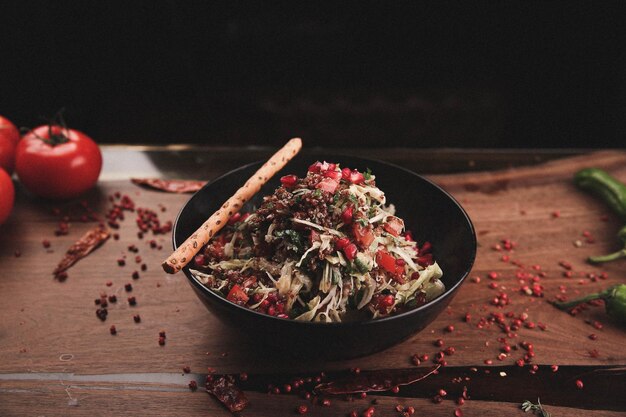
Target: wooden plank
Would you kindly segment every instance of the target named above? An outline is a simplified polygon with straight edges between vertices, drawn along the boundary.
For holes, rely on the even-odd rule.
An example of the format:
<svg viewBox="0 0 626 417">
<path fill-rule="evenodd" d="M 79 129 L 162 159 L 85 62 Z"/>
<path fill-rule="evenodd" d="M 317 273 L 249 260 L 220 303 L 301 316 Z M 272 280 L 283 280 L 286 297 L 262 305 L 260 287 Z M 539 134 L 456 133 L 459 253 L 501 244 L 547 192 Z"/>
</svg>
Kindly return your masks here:
<svg viewBox="0 0 626 417">
<path fill-rule="evenodd" d="M 5 417 L 24 416 L 24 405 L 28 404 L 28 415 L 43 415 L 47 417 L 64 416 L 121 415 L 187 416 L 233 416 L 216 401 L 200 390 L 194 393 L 183 387 L 153 386 L 134 386 L 130 384 L 82 383 L 67 384 L 63 381 L 39 383 L 28 381 L 0 381 L 0 412 Z M 254 392 L 246 392 L 251 404 L 241 415 L 250 416 L 280 416 L 297 415 L 295 409 L 300 405 L 308 405 L 307 416 L 345 416 L 354 409 L 360 413 L 372 405 L 376 410 L 375 415 L 386 416 L 401 415 L 394 409 L 397 405 L 414 407 L 417 411 L 416 415 L 424 414 L 425 409 L 430 417 L 450 417 L 458 407 L 465 417 L 480 416 L 528 416 L 520 408 L 520 403 L 471 400 L 460 407 L 451 400 L 446 400 L 440 404 L 434 404 L 430 399 L 370 395 L 365 399 L 349 399 L 332 397 L 330 406 L 326 407 L 301 398 L 296 395 L 271 395 Z M 581 410 L 569 407 L 556 406 L 542 402 L 554 416 L 580 415 Z M 623 412 L 606 410 L 585 410 L 583 415 L 594 417 L 620 417 Z"/>
<path fill-rule="evenodd" d="M 349 361 L 333 362 L 294 359 L 268 351 L 221 324 L 196 298 L 183 275 L 167 276 L 158 266 L 170 249 L 169 235 L 154 237 L 163 249 L 150 249 L 148 236 L 139 242 L 133 214 L 129 212 L 119 231 L 120 240 L 112 240 L 72 268 L 65 283 L 53 280 L 51 272 L 67 247 L 93 223 L 72 222 L 70 236 L 53 236 L 58 219 L 49 212 L 55 204 L 29 199 L 20 191 L 15 212 L 0 234 L 0 264 L 4 267 L 0 281 L 0 373 L 65 372 L 80 374 L 113 374 L 133 372 L 176 372 L 188 364 L 195 373 L 211 368 L 219 372 L 290 373 L 342 370 L 357 366 L 366 370 L 410 367 L 413 353 L 434 355 L 439 349 L 432 344 L 440 337 L 457 352 L 446 359 L 450 366 L 467 369 L 492 361 L 494 365 L 512 366 L 525 352 L 519 347 L 503 360 L 498 360 L 501 344 L 497 339 L 506 335 L 495 324 L 477 330 L 478 319 L 493 311 L 528 313 L 529 321 L 547 323 L 547 330 L 520 328 L 512 342 L 528 341 L 536 347 L 533 362 L 542 365 L 620 366 L 626 364 L 623 330 L 605 318 L 602 307 L 591 308 L 576 317 L 557 311 L 545 301 L 559 292 L 562 285 L 571 296 L 623 282 L 623 260 L 597 268 L 584 263 L 585 256 L 614 250 L 619 245 L 614 236 L 620 224 L 599 201 L 573 188 L 570 175 L 580 166 L 601 165 L 626 182 L 626 155 L 616 151 L 554 161 L 544 165 L 495 172 L 431 176 L 461 201 L 475 223 L 480 247 L 472 277 L 481 277 L 480 284 L 468 280 L 448 310 L 421 333 L 382 353 Z M 163 221 L 172 219 L 188 197 L 140 189 L 126 181 L 102 181 L 98 189 L 86 197 L 93 209 L 103 214 L 109 205 L 107 197 L 117 191 L 130 195 L 139 206 L 156 210 Z M 546 275 L 541 280 L 546 296 L 541 298 L 518 295 L 520 284 L 515 275 L 519 268 L 501 260 L 503 254 L 526 265 L 525 272 L 539 273 L 529 266 L 538 264 Z M 94 300 L 103 292 L 118 295 L 105 323 L 96 318 Z M 135 243 L 148 269 L 137 281 L 130 276 L 138 267 L 127 247 Z M 511 304 L 500 310 L 488 304 L 500 290 L 510 294 Z M 491 247 L 507 237 L 519 244 L 513 252 L 494 251 Z M 129 307 L 123 285 L 131 281 L 138 306 Z M 575 278 L 564 278 L 560 260 L 571 262 Z M 497 271 L 499 289 L 489 289 L 488 272 Z M 607 272 L 609 279 L 592 282 L 585 274 Z M 167 331 L 166 346 L 157 345 L 159 330 Z M 54 252 L 48 254 L 40 242 L 49 238 Z M 596 242 L 585 243 L 582 231 L 590 231 Z M 180 401 L 190 407 L 204 407 L 206 402 Z M 128 264 L 120 268 L 116 260 L 126 254 Z M 596 329 L 585 320 L 602 322 L 603 329 Z M 108 326 L 115 324 L 119 334 L 111 337 Z M 584 392 L 571 391 L 570 396 L 585 399 Z M 469 324 L 462 321 L 468 311 L 473 316 Z M 143 321 L 134 324 L 132 316 L 139 313 Z M 443 330 L 450 323 L 456 327 L 451 334 Z M 573 246 L 574 240 L 582 240 L 582 247 Z M 134 399 L 136 392 L 122 394 Z M 595 341 L 588 338 L 591 333 L 598 335 Z M 180 400 L 167 399 L 168 406 Z M 14 250 L 20 250 L 22 255 L 15 258 Z M 599 220 L 608 213 L 608 221 Z M 595 349 L 599 357 L 590 357 Z"/>
</svg>

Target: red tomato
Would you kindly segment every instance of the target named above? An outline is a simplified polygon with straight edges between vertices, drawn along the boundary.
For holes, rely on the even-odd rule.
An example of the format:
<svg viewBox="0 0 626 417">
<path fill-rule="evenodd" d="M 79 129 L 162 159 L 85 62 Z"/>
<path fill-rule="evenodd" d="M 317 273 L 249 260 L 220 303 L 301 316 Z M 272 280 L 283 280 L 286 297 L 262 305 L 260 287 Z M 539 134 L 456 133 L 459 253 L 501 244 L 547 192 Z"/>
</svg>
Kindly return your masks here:
<svg viewBox="0 0 626 417">
<path fill-rule="evenodd" d="M 249 299 L 248 295 L 245 292 L 238 284 L 235 284 L 231 289 L 228 294 L 227 297 L 228 300 L 237 304 L 245 304 Z"/>
<path fill-rule="evenodd" d="M 367 247 L 374 241 L 375 237 L 372 231 L 371 226 L 364 227 L 357 223 L 353 223 L 353 231 L 355 239 L 361 247 Z"/>
<path fill-rule="evenodd" d="M 403 283 L 404 281 L 401 277 L 404 271 L 404 267 L 398 264 L 397 259 L 386 251 L 381 249 L 377 251 L 376 256 L 376 260 L 377 264 L 389 273 L 393 274 L 393 278 Z"/>
<path fill-rule="evenodd" d="M 12 174 L 14 168 L 15 154 L 16 147 L 20 139 L 20 135 L 18 129 L 7 119 L 1 116 L 0 117 L 0 167 L 5 169 L 9 175 Z"/>
<path fill-rule="evenodd" d="M 90 138 L 81 132 L 56 125 L 50 126 L 46 125 L 38 127 L 26 134 L 17 146 L 16 157 L 16 171 L 22 184 L 32 193 L 42 197 L 63 199 L 77 196 L 93 187 L 97 181 L 102 167 L 102 157 L 98 145 Z"/>
<path fill-rule="evenodd" d="M 396 259 L 385 250 L 379 250 L 376 254 L 376 260 L 377 264 L 387 271 L 391 273 L 396 273 Z"/>
<path fill-rule="evenodd" d="M 0 168 L 0 225 L 4 223 L 9 216 L 13 207 L 15 193 L 13 183 L 10 177 L 4 170 Z"/>
<path fill-rule="evenodd" d="M 388 216 L 385 223 L 383 227 L 386 231 L 394 236 L 399 236 L 402 231 L 404 227 L 404 222 L 400 219 L 394 216 Z"/>
</svg>

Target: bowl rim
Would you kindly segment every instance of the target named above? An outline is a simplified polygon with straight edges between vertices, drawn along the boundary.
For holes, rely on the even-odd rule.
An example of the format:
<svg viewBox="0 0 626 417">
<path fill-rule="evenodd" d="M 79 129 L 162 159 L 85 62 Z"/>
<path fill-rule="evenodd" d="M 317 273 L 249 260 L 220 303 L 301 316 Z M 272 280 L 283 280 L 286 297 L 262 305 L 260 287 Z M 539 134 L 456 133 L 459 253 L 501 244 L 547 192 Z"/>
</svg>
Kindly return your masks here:
<svg viewBox="0 0 626 417">
<path fill-rule="evenodd" d="M 442 295 L 420 306 L 398 314 L 380 318 L 365 320 L 327 323 L 323 322 L 299 321 L 291 319 L 285 319 L 267 315 L 236 304 L 217 294 L 196 279 L 190 271 L 189 265 L 185 266 L 182 271 L 194 288 L 207 295 L 228 308 L 235 308 L 242 312 L 253 315 L 262 320 L 273 320 L 277 323 L 289 323 L 289 325 L 309 326 L 315 328 L 363 327 L 362 326 L 382 324 L 417 314 L 450 297 L 455 293 L 457 288 L 461 286 L 473 268 L 477 253 L 477 239 L 475 229 L 470 217 L 460 203 L 449 193 L 433 181 L 415 172 L 396 164 L 377 159 L 330 153 L 328 155 L 322 154 L 322 156 L 330 156 L 334 158 L 348 158 L 366 162 L 372 162 L 388 166 L 402 171 L 406 174 L 415 176 L 429 184 L 449 198 L 458 209 L 468 225 L 472 239 L 471 245 L 472 249 L 467 267 L 455 284 L 445 290 Z M 240 171 L 245 170 L 253 166 L 261 166 L 265 160 L 258 160 L 233 169 L 208 182 L 199 190 L 189 197 L 176 216 L 172 230 L 172 243 L 174 250 L 177 249 L 176 231 L 181 215 L 192 199 L 206 188 L 223 179 Z"/>
</svg>

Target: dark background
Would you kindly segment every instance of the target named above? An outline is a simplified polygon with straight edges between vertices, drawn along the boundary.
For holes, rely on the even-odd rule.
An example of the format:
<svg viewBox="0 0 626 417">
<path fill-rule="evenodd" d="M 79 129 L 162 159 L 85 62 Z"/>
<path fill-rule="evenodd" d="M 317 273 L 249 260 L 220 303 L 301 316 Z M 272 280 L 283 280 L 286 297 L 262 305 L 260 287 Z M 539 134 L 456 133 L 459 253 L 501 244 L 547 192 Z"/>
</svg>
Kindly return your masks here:
<svg viewBox="0 0 626 417">
<path fill-rule="evenodd" d="M 577 1 L 551 2 L 310 2 L 197 2 L 17 1 L 0 5 L 0 112 L 21 126 L 35 126 L 64 106 L 67 122 L 101 142 L 148 143 L 196 143 L 205 145 L 280 144 L 291 136 L 302 136 L 307 145 L 445 147 L 623 147 L 626 134 L 626 64 L 623 32 L 625 19 L 623 2 Z"/>
</svg>

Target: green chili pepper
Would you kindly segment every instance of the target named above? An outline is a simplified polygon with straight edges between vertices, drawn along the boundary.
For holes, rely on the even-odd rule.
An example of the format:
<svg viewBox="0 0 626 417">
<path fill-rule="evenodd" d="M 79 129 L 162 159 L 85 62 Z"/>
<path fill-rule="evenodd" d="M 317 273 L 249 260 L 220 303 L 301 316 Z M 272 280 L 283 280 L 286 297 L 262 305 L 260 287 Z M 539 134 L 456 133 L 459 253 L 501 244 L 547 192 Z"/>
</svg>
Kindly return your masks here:
<svg viewBox="0 0 626 417">
<path fill-rule="evenodd" d="M 574 177 L 574 181 L 577 186 L 583 189 L 591 192 L 601 197 L 610 208 L 626 222 L 626 185 L 610 175 L 607 172 L 597 168 L 587 168 L 577 172 Z M 621 241 L 623 245 L 623 249 L 607 255 L 590 257 L 587 259 L 591 263 L 600 263 L 612 261 L 626 256 L 626 226 L 623 226 L 618 233 L 618 237 Z"/>
<path fill-rule="evenodd" d="M 626 221 L 626 185 L 622 183 L 603 170 L 596 168 L 587 168 L 577 172 L 574 177 L 574 181 L 577 186 L 583 189 L 591 192 L 601 197 L 614 212 L 620 216 L 623 221 Z"/>
<path fill-rule="evenodd" d="M 624 246 L 621 250 L 614 252 L 610 254 L 599 256 L 588 257 L 588 261 L 592 263 L 602 263 L 612 261 L 626 256 L 626 225 L 620 229 L 618 233 L 618 237 L 622 242 Z"/>
<path fill-rule="evenodd" d="M 603 299 L 605 302 L 605 306 L 607 314 L 614 319 L 622 324 L 626 324 L 626 284 L 620 284 L 609 288 L 603 292 L 590 294 L 584 297 L 568 302 L 554 302 L 553 304 L 558 308 L 562 310 L 567 310 L 586 302 L 598 299 Z"/>
</svg>

